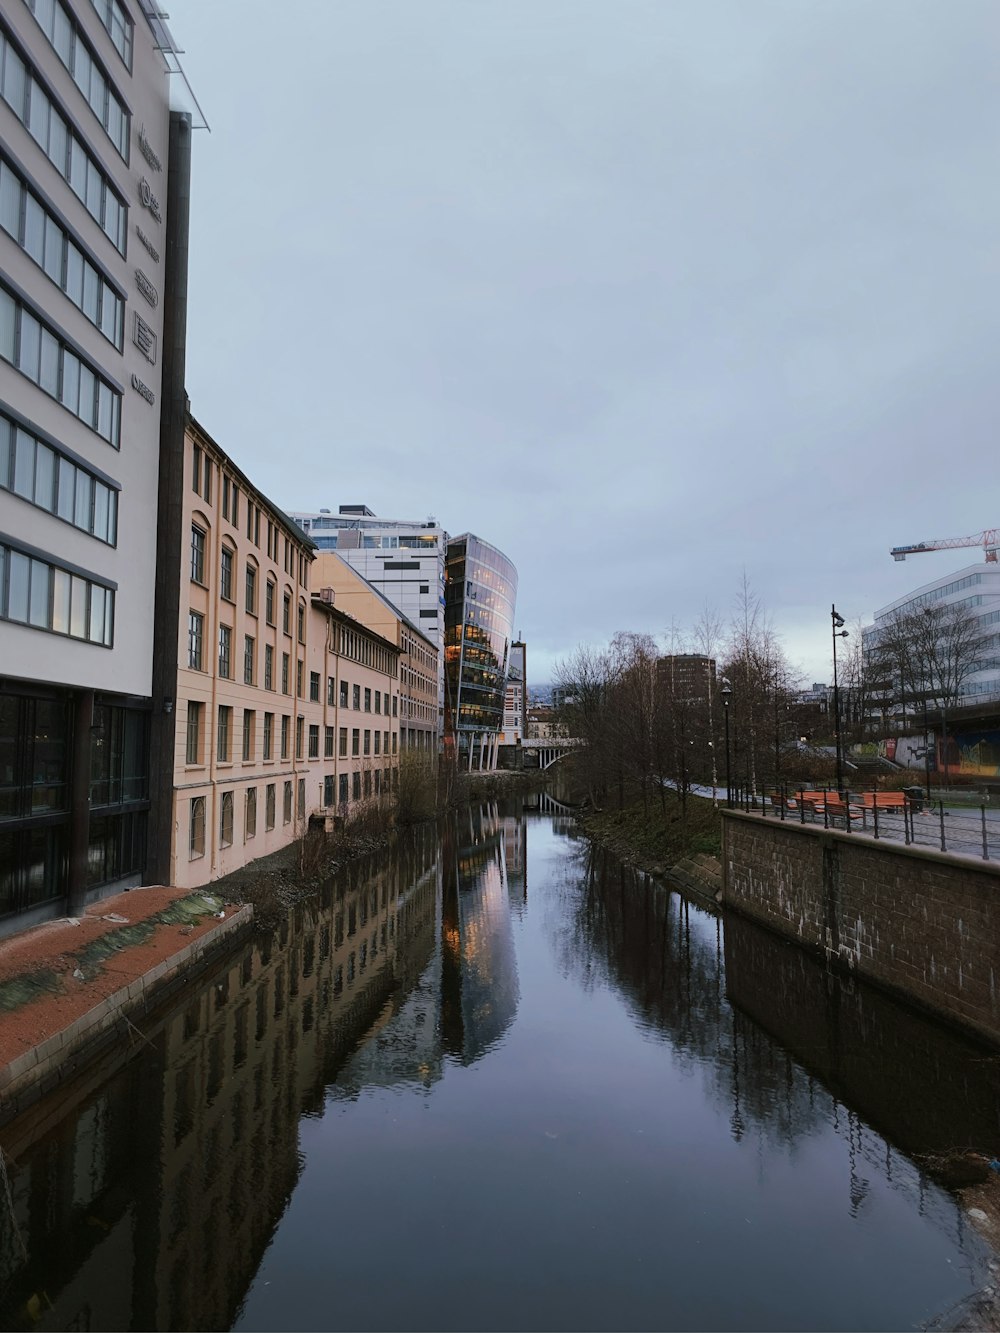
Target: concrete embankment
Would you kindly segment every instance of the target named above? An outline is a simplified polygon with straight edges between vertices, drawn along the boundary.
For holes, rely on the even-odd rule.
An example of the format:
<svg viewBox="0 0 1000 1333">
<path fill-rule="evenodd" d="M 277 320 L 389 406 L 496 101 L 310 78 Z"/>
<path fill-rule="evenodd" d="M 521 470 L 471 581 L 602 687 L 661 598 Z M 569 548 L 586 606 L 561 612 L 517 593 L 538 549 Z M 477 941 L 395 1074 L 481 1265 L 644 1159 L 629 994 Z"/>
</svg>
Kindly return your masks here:
<svg viewBox="0 0 1000 1333">
<path fill-rule="evenodd" d="M 876 983 L 948 1021 L 962 1026 L 995 1045 L 1000 1041 L 1000 866 L 975 859 L 727 810 L 723 814 L 723 903 L 824 956 L 831 964 Z"/>
<path fill-rule="evenodd" d="M 254 919 L 251 905 L 228 907 L 213 893 L 153 887 L 134 890 L 94 903 L 82 918 L 51 921 L 0 942 L 0 1124 L 7 1123 L 41 1098 L 66 1083 L 109 1050 L 119 1047 L 125 1055 L 142 1039 L 143 1018 L 191 980 L 223 952 L 231 948 Z"/>
</svg>

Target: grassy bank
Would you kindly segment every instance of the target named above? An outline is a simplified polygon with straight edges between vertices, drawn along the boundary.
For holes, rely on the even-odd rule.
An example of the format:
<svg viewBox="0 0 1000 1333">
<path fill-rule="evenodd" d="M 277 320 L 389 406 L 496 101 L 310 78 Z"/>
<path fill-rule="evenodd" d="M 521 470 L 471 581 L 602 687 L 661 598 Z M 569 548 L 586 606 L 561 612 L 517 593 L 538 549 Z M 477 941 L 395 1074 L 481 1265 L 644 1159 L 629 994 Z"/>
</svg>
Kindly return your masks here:
<svg viewBox="0 0 1000 1333">
<path fill-rule="evenodd" d="M 720 817 L 711 800 L 689 796 L 684 805 L 673 792 L 667 794 L 665 812 L 658 802 L 651 802 L 645 807 L 640 797 L 635 796 L 620 809 L 589 810 L 581 813 L 579 822 L 586 835 L 627 863 L 653 873 L 663 874 L 694 858 L 718 858 L 720 854 Z"/>
</svg>

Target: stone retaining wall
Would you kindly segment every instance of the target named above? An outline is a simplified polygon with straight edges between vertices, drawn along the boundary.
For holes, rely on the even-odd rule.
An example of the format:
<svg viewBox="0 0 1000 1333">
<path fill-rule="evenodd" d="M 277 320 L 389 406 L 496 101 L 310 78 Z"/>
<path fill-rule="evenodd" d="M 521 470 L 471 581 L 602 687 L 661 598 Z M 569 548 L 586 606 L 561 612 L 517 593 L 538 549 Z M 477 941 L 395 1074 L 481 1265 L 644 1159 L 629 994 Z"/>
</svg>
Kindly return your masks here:
<svg viewBox="0 0 1000 1333">
<path fill-rule="evenodd" d="M 835 964 L 883 985 L 941 1016 L 964 1025 L 995 1043 L 1000 1043 L 1000 866 L 905 845 L 727 810 L 723 814 L 723 903 L 824 955 Z"/>
</svg>

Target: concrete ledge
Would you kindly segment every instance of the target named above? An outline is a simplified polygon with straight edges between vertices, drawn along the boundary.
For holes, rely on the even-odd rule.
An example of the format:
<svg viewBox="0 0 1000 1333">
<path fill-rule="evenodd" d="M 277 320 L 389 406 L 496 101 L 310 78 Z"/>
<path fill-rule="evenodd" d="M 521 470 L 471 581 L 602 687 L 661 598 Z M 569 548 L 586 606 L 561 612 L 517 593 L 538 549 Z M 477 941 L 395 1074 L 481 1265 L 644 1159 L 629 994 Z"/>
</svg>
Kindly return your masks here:
<svg viewBox="0 0 1000 1333">
<path fill-rule="evenodd" d="M 235 944 L 236 938 L 250 927 L 253 917 L 253 905 L 245 903 L 215 928 L 162 961 L 149 971 L 123 986 L 66 1027 L 17 1057 L 0 1070 L 0 1091 L 4 1111 L 0 1121 L 10 1119 L 65 1077 L 76 1072 L 107 1043 L 119 1021 L 147 1011 L 176 978 L 207 957 Z"/>
</svg>

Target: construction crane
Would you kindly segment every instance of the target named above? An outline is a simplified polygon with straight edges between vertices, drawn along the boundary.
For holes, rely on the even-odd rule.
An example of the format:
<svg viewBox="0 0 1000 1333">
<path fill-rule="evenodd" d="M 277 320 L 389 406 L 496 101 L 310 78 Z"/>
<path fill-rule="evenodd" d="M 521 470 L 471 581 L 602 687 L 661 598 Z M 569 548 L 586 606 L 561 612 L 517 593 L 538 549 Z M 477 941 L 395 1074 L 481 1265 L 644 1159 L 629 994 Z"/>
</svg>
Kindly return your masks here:
<svg viewBox="0 0 1000 1333">
<path fill-rule="evenodd" d="M 935 539 L 911 545 L 905 545 L 892 548 L 891 553 L 895 561 L 903 561 L 909 555 L 942 550 L 980 546 L 984 549 L 986 562 L 997 563 L 1000 544 L 1000 529 L 993 528 L 971 536 L 940 539 Z"/>
</svg>

